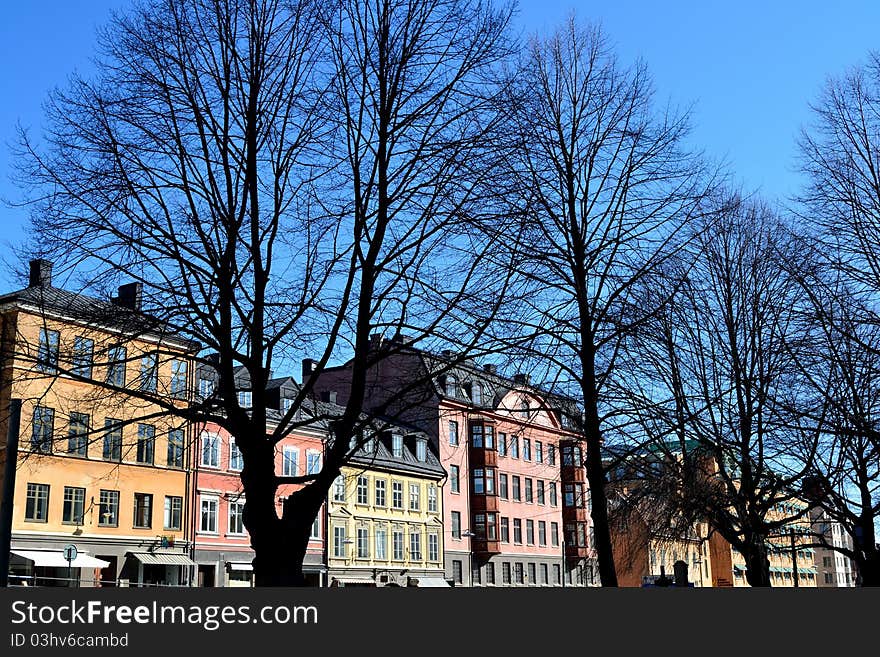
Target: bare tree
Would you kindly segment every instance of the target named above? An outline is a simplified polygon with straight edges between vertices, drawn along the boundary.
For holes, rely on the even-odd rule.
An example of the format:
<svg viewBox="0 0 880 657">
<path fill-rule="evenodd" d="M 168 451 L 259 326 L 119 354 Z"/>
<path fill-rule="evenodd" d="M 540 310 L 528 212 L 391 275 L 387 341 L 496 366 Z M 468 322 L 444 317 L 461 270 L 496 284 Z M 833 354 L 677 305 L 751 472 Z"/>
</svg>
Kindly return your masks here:
<svg viewBox="0 0 880 657">
<path fill-rule="evenodd" d="M 183 408 L 166 404 L 166 410 L 195 423 L 216 422 L 234 437 L 243 457 L 244 520 L 255 552 L 254 567 L 257 585 L 300 585 L 310 527 L 340 469 L 356 448 L 364 418 L 364 376 L 381 353 L 370 349 L 370 335 L 388 330 L 410 333 L 411 341 L 452 340 L 464 356 L 484 333 L 505 294 L 506 277 L 485 273 L 483 221 L 497 204 L 491 182 L 496 103 L 493 69 L 508 52 L 505 35 L 509 9 L 495 10 L 478 0 L 376 0 L 372 2 L 291 0 L 155 0 L 115 19 L 103 36 L 97 77 L 77 80 L 50 100 L 47 147 L 39 150 L 24 135 L 25 179 L 35 193 L 34 234 L 45 255 L 84 274 L 92 290 L 121 277 L 143 284 L 145 310 L 160 323 L 202 346 L 200 363 L 217 371 L 215 392 Z M 268 430 L 266 384 L 274 368 L 305 355 L 315 356 L 315 373 L 335 357 L 352 356 L 354 371 L 345 409 L 331 417 L 316 417 L 309 379 L 276 427 Z M 321 472 L 295 478 L 278 476 L 273 466 L 277 443 L 300 424 L 320 420 L 331 422 Z M 302 484 L 276 513 L 276 491 L 281 484 Z M 239 404 L 240 381 L 252 392 L 249 407 Z"/>
<path fill-rule="evenodd" d="M 797 490 L 810 470 L 816 447 L 816 433 L 798 415 L 805 391 L 797 359 L 807 348 L 798 319 L 805 298 L 796 278 L 790 275 L 785 262 L 798 262 L 801 244 L 767 206 L 735 197 L 723 202 L 721 215 L 697 239 L 694 247 L 699 255 L 686 270 L 678 269 L 670 304 L 629 343 L 631 374 L 643 379 L 640 417 L 644 434 L 650 438 L 656 459 L 662 457 L 665 466 L 659 488 L 678 500 L 674 506 L 692 520 L 703 520 L 745 558 L 747 581 L 753 586 L 770 586 L 768 551 L 788 525 L 805 517 L 807 509 L 797 501 Z"/>
<path fill-rule="evenodd" d="M 600 29 L 580 26 L 572 19 L 550 38 L 532 40 L 511 105 L 514 109 L 516 145 L 511 164 L 527 230 L 528 253 L 522 257 L 521 268 L 535 285 L 534 303 L 524 322 L 533 333 L 532 353 L 551 360 L 566 391 L 584 403 L 583 431 L 586 448 L 586 470 L 593 498 L 592 517 L 602 586 L 617 586 L 606 505 L 602 445 L 617 409 L 608 393 L 625 335 L 653 312 L 632 296 L 638 282 L 674 252 L 680 231 L 698 210 L 707 185 L 697 158 L 683 148 L 688 116 L 656 113 L 653 106 L 651 84 L 644 64 L 626 68 L 617 63 Z"/>
</svg>

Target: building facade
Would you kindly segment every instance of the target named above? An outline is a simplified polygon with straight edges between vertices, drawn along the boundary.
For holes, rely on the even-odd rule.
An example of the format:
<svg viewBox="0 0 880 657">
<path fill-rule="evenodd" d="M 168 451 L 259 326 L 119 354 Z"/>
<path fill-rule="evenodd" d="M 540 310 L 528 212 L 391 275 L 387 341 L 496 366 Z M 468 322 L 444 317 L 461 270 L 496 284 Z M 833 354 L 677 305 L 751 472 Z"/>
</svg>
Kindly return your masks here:
<svg viewBox="0 0 880 657">
<path fill-rule="evenodd" d="M 3 342 L 0 394 L 2 452 L 5 460 L 11 400 L 21 402 L 13 507 L 11 582 L 52 586 L 181 585 L 189 584 L 189 478 L 188 443 L 191 429 L 155 402 L 185 406 L 190 389 L 192 345 L 171 336 L 140 311 L 140 288 L 136 285 L 121 286 L 118 297 L 108 302 L 70 293 L 52 285 L 52 263 L 42 260 L 31 261 L 30 287 L 0 297 Z M 78 557 L 69 563 L 61 552 L 72 544 Z"/>
<path fill-rule="evenodd" d="M 843 587 L 854 587 L 856 583 L 856 578 L 852 562 L 845 554 L 833 548 L 852 549 L 852 542 L 850 537 L 844 530 L 840 523 L 834 521 L 818 508 L 813 508 L 810 514 L 813 531 L 824 538 L 820 540 L 828 547 L 820 546 L 815 547 L 815 560 L 814 564 L 817 572 L 817 586 L 822 588 Z"/>
<path fill-rule="evenodd" d="M 387 350 L 368 377 L 368 400 L 378 408 L 386 408 L 389 415 L 418 429 L 427 437 L 449 479 L 443 487 L 444 563 L 446 577 L 457 586 L 531 586 L 598 585 L 589 512 L 590 497 L 583 466 L 584 456 L 573 422 L 576 413 L 570 400 L 549 395 L 530 385 L 524 374 L 511 379 L 499 375 L 493 366 L 458 360 L 453 353 L 433 354 L 409 347 L 400 339 L 388 342 L 376 337 L 371 348 Z M 342 404 L 350 375 L 350 365 L 322 370 L 315 389 L 338 394 Z M 313 361 L 303 363 L 303 379 L 312 375 Z"/>
<path fill-rule="evenodd" d="M 445 473 L 426 435 L 420 432 L 395 427 L 379 432 L 357 451 L 335 482 L 328 501 L 328 578 L 331 586 L 447 586 L 444 570 L 443 481 Z"/>
</svg>

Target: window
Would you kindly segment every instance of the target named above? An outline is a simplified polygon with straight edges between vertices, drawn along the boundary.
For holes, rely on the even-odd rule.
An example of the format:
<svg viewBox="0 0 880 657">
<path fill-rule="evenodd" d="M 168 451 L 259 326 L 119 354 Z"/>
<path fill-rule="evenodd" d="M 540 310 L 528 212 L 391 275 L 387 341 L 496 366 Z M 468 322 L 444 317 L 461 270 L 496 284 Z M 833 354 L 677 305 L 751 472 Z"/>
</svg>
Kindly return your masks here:
<svg viewBox="0 0 880 657">
<path fill-rule="evenodd" d="M 563 466 L 572 466 L 574 463 L 572 448 L 569 444 L 565 446 L 561 447 L 562 463 Z"/>
<path fill-rule="evenodd" d="M 511 566 L 509 562 L 502 562 L 502 584 L 511 584 Z"/>
<path fill-rule="evenodd" d="M 549 496 L 550 506 L 557 506 L 557 490 L 555 482 L 549 482 Z"/>
<path fill-rule="evenodd" d="M 564 487 L 563 505 L 571 507 L 572 506 L 580 508 L 584 506 L 584 489 L 583 484 L 577 483 L 573 484 L 565 484 Z"/>
<path fill-rule="evenodd" d="M 231 534 L 244 534 L 244 500 L 229 500 L 229 527 L 226 531 Z"/>
<path fill-rule="evenodd" d="M 505 433 L 499 433 L 497 437 L 497 451 L 500 456 L 507 456 L 507 437 Z"/>
<path fill-rule="evenodd" d="M 103 459 L 110 461 L 120 461 L 122 449 L 122 428 L 120 420 L 109 418 L 105 418 L 105 430 L 103 444 Z"/>
<path fill-rule="evenodd" d="M 450 445 L 459 445 L 458 428 L 458 421 L 448 421 L 448 432 L 449 430 L 448 439 Z"/>
<path fill-rule="evenodd" d="M 515 562 L 514 566 L 515 584 L 524 584 L 524 570 L 522 562 Z"/>
<path fill-rule="evenodd" d="M 186 394 L 187 366 L 187 361 L 176 359 L 171 361 L 171 370 L 172 376 L 171 380 L 170 393 L 172 397 L 179 398 L 184 398 Z"/>
<path fill-rule="evenodd" d="M 369 533 L 367 527 L 357 527 L 356 534 L 357 557 L 361 559 L 369 558 Z"/>
<path fill-rule="evenodd" d="M 158 376 L 158 354 L 147 354 L 142 357 L 140 367 L 139 390 L 147 392 L 156 392 Z"/>
<path fill-rule="evenodd" d="M 545 585 L 549 584 L 549 569 L 548 564 L 542 562 L 541 567 L 541 585 Z"/>
<path fill-rule="evenodd" d="M 477 383 L 473 383 L 471 390 L 472 390 L 471 394 L 472 400 L 475 405 L 482 405 L 483 401 L 483 394 L 482 386 Z"/>
<path fill-rule="evenodd" d="M 218 498 L 212 497 L 206 497 L 204 496 L 200 498 L 200 522 L 199 531 L 207 533 L 217 533 Z"/>
<path fill-rule="evenodd" d="M 536 563 L 528 563 L 528 580 L 530 584 L 537 584 L 536 567 Z"/>
<path fill-rule="evenodd" d="M 502 542 L 506 543 L 510 543 L 509 526 L 509 518 L 505 517 L 500 517 L 500 537 Z"/>
<path fill-rule="evenodd" d="M 508 475 L 500 472 L 499 477 L 499 496 L 503 499 L 508 499 Z"/>
<path fill-rule="evenodd" d="M 495 575 L 495 564 L 490 562 L 486 564 L 486 580 L 487 584 L 492 584 L 493 586 L 496 582 Z"/>
<path fill-rule="evenodd" d="M 410 531 L 410 550 L 409 559 L 415 561 L 419 561 L 422 559 L 421 552 L 421 534 L 419 528 L 412 528 Z"/>
<path fill-rule="evenodd" d="M 210 379 L 204 378 L 199 378 L 199 395 L 202 399 L 206 399 L 211 397 L 214 391 L 214 381 Z"/>
<path fill-rule="evenodd" d="M 404 531 L 394 530 L 392 532 L 392 556 L 393 560 L 402 561 L 404 558 Z"/>
<path fill-rule="evenodd" d="M 403 436 L 399 434 L 392 434 L 392 455 L 397 458 L 401 458 L 403 455 Z"/>
<path fill-rule="evenodd" d="M 428 560 L 432 562 L 439 562 L 439 535 L 435 532 L 430 532 L 428 535 Z"/>
<path fill-rule="evenodd" d="M 239 406 L 245 409 L 252 407 L 252 390 L 240 390 L 237 394 L 237 398 Z"/>
<path fill-rule="evenodd" d="M 459 466 L 455 465 L 450 465 L 450 488 L 452 493 L 460 493 L 459 476 Z"/>
<path fill-rule="evenodd" d="M 456 511 L 451 511 L 451 534 L 452 538 L 457 539 L 461 539 L 461 516 L 460 512 Z"/>
<path fill-rule="evenodd" d="M 433 484 L 429 484 L 427 488 L 427 508 L 428 512 L 435 513 L 438 511 L 438 504 L 437 487 Z"/>
<path fill-rule="evenodd" d="M 531 478 L 525 478 L 525 499 L 526 503 L 533 503 L 533 483 Z"/>
<path fill-rule="evenodd" d="M 392 481 L 392 508 L 399 509 L 403 509 L 403 483 L 399 481 Z"/>
<path fill-rule="evenodd" d="M 88 379 L 92 379 L 93 368 L 94 340 L 81 336 L 76 336 L 74 340 L 74 345 L 72 363 L 72 372 L 76 375 Z"/>
<path fill-rule="evenodd" d="M 483 448 L 483 426 L 480 424 L 475 424 L 471 426 L 471 446 L 474 448 Z"/>
<path fill-rule="evenodd" d="M 219 467 L 220 441 L 219 435 L 211 433 L 205 433 L 202 435 L 201 456 L 201 466 L 214 467 Z"/>
<path fill-rule="evenodd" d="M 561 569 L 558 563 L 553 565 L 554 577 L 554 583 L 559 586 L 562 582 L 561 577 Z"/>
<path fill-rule="evenodd" d="M 136 462 L 146 464 L 154 464 L 155 439 L 155 426 L 144 424 L 138 424 L 138 434 L 136 450 Z"/>
<path fill-rule="evenodd" d="M 68 453 L 83 456 L 87 456 L 88 436 L 90 420 L 89 415 L 78 413 L 71 413 L 68 436 Z"/>
<path fill-rule="evenodd" d="M 321 468 L 321 453 L 316 451 L 309 451 L 307 454 L 307 470 L 306 474 L 318 474 Z"/>
<path fill-rule="evenodd" d="M 475 468 L 473 471 L 473 488 L 475 494 L 480 494 L 495 495 L 495 468 Z"/>
<path fill-rule="evenodd" d="M 357 477 L 356 496 L 356 504 L 367 505 L 368 503 L 368 483 L 369 485 L 368 477 L 362 475 Z"/>
<path fill-rule="evenodd" d="M 319 540 L 321 537 L 321 521 L 320 516 L 315 518 L 314 522 L 313 522 L 310 534 L 310 538 Z"/>
<path fill-rule="evenodd" d="M 39 371 L 50 373 L 57 373 L 59 353 L 59 342 L 60 336 L 58 331 L 41 328 L 39 336 L 39 342 L 36 367 Z"/>
<path fill-rule="evenodd" d="M 463 577 L 462 560 L 453 560 L 452 564 L 453 578 L 453 582 L 460 585 L 463 581 Z"/>
<path fill-rule="evenodd" d="M 511 435 L 509 441 L 509 453 L 511 458 L 519 458 L 519 437 L 516 435 Z"/>
<path fill-rule="evenodd" d="M 116 490 L 100 490 L 99 495 L 99 517 L 98 522 L 99 526 L 115 527 L 118 526 L 120 493 Z"/>
<path fill-rule="evenodd" d="M 387 555 L 386 551 L 387 547 L 387 530 L 383 527 L 377 527 L 375 533 L 375 560 L 387 560 Z"/>
<path fill-rule="evenodd" d="M 523 399 L 520 404 L 520 414 L 522 418 L 527 419 L 529 418 L 529 414 L 530 408 L 528 399 Z"/>
<path fill-rule="evenodd" d="M 497 528 L 496 523 L 497 514 L 493 513 L 475 513 L 473 521 L 473 529 L 476 537 L 480 539 L 493 541 L 497 540 Z"/>
<path fill-rule="evenodd" d="M 545 488 L 543 480 L 536 480 L 537 499 L 537 503 L 541 505 L 545 504 Z"/>
<path fill-rule="evenodd" d="M 481 570 L 479 565 L 474 561 L 472 571 L 472 584 L 481 584 Z"/>
<path fill-rule="evenodd" d="M 549 465 L 556 465 L 556 449 L 554 445 L 548 445 L 547 454 L 548 459 L 547 460 Z"/>
<path fill-rule="evenodd" d="M 513 524 L 514 544 L 522 544 L 522 523 L 521 519 L 515 518 L 513 520 Z"/>
<path fill-rule="evenodd" d="M 281 398 L 281 411 L 285 414 L 289 412 L 293 404 L 294 399 L 288 398 Z"/>
<path fill-rule="evenodd" d="M 345 502 L 346 496 L 346 487 L 345 478 L 343 475 L 339 475 L 335 480 L 334 485 L 333 501 L 337 502 Z"/>
<path fill-rule="evenodd" d="M 514 501 L 521 501 L 521 481 L 519 476 L 513 474 L 512 479 L 512 497 Z"/>
<path fill-rule="evenodd" d="M 526 540 L 528 545 L 534 545 L 535 541 L 534 522 L 532 519 L 526 519 Z"/>
<path fill-rule="evenodd" d="M 49 407 L 35 406 L 33 413 L 32 424 L 31 450 L 35 452 L 46 453 L 51 453 L 53 440 L 54 428 L 54 409 Z"/>
<path fill-rule="evenodd" d="M 409 509 L 418 511 L 420 508 L 420 491 L 421 487 L 420 484 L 415 483 L 411 483 L 409 487 Z"/>
<path fill-rule="evenodd" d="M 184 450 L 184 431 L 181 429 L 174 429 L 169 431 L 167 446 L 167 452 L 166 459 L 168 467 L 183 468 Z"/>
<path fill-rule="evenodd" d="M 28 483 L 26 497 L 25 520 L 37 522 L 46 522 L 48 518 L 49 485 L 45 484 L 32 483 Z"/>
<path fill-rule="evenodd" d="M 445 395 L 448 397 L 452 397 L 454 398 L 458 396 L 458 383 L 457 379 L 453 376 L 447 376 L 445 382 Z"/>
<path fill-rule="evenodd" d="M 543 443 L 540 441 L 536 441 L 535 448 L 535 461 L 538 463 L 543 463 L 544 459 L 543 454 Z"/>
<path fill-rule="evenodd" d="M 559 542 L 558 523 L 555 522 L 551 522 L 551 542 L 552 546 L 559 546 Z"/>
<path fill-rule="evenodd" d="M 152 505 L 153 495 L 144 493 L 134 493 L 134 502 L 133 525 L 136 528 L 150 528 L 152 524 Z M 214 509 L 215 513 L 214 520 L 216 523 L 216 500 L 214 500 Z M 203 512 L 203 525 L 204 523 L 204 500 L 202 504 Z"/>
<path fill-rule="evenodd" d="M 112 386 L 120 387 L 124 387 L 126 383 L 126 374 L 127 352 L 126 348 L 122 346 L 114 346 L 109 349 L 108 354 L 107 373 L 106 382 Z"/>
<path fill-rule="evenodd" d="M 182 526 L 182 516 L 183 498 L 180 496 L 165 496 L 164 509 L 164 521 L 163 528 L 167 530 L 180 530 Z M 230 509 L 232 509 L 232 503 L 230 503 Z M 230 517 L 230 525 L 231 523 L 231 515 Z"/>
<path fill-rule="evenodd" d="M 386 480 L 382 479 L 376 479 L 374 486 L 374 496 L 375 506 L 380 507 L 386 507 Z"/>
<path fill-rule="evenodd" d="M 282 450 L 282 476 L 298 476 L 298 449 L 291 446 L 284 446 Z"/>
<path fill-rule="evenodd" d="M 523 460 L 530 461 L 531 459 L 531 442 L 529 438 L 524 438 L 522 444 L 522 454 Z"/>
<path fill-rule="evenodd" d="M 484 441 L 485 449 L 494 450 L 495 448 L 494 431 L 494 427 L 486 425 L 483 432 L 484 436 Z"/>
<path fill-rule="evenodd" d="M 427 441 L 423 439 L 418 439 L 416 442 L 416 457 L 419 462 L 426 462 L 427 458 Z"/>
<path fill-rule="evenodd" d="M 546 546 L 547 542 L 546 529 L 546 521 L 538 521 L 538 542 L 540 546 Z"/>
<path fill-rule="evenodd" d="M 241 471 L 243 468 L 243 456 L 234 438 L 230 438 L 229 447 L 229 470 L 234 471 Z"/>
<path fill-rule="evenodd" d="M 333 539 L 334 551 L 334 557 L 341 558 L 345 558 L 345 548 L 346 532 L 344 526 L 334 526 L 333 531 L 334 541 Z"/>
</svg>

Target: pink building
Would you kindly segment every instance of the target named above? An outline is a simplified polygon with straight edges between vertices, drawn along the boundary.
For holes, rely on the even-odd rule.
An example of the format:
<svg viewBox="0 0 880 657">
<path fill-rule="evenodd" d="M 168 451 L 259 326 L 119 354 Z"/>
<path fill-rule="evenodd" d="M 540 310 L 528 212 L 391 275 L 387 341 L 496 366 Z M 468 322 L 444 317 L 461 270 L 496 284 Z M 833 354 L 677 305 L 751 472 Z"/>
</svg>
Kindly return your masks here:
<svg viewBox="0 0 880 657">
<path fill-rule="evenodd" d="M 589 503 L 581 445 L 573 424 L 578 412 L 573 400 L 545 393 L 530 385 L 526 376 L 518 375 L 512 379 L 500 376 L 492 365 L 481 367 L 472 362 L 457 362 L 451 353 L 432 354 L 409 347 L 400 341 L 388 343 L 376 339 L 373 348 L 390 350 L 371 373 L 368 398 L 376 408 L 391 404 L 385 412 L 424 431 L 434 443 L 448 478 L 443 488 L 445 569 L 447 578 L 458 586 L 549 586 L 598 584 L 590 532 Z M 347 391 L 348 365 L 323 370 L 315 389 L 335 393 L 343 404 Z M 312 374 L 313 362 L 303 362 L 303 378 Z"/>
<path fill-rule="evenodd" d="M 213 423 L 196 432 L 193 457 L 194 470 L 193 509 L 194 560 L 198 568 L 197 586 L 251 586 L 253 582 L 252 562 L 254 555 L 243 520 L 244 498 L 240 477 L 242 461 L 234 440 L 226 430 Z M 323 453 L 323 433 L 318 429 L 297 429 L 296 433 L 287 436 L 276 446 L 276 472 L 284 476 L 296 476 L 320 470 Z M 312 535 L 304 565 L 307 582 L 314 586 L 324 586 L 324 508 L 312 527 Z M 284 406 L 285 392 L 295 385 L 290 378 L 270 381 L 270 399 L 274 393 L 280 407 Z M 287 485 L 279 489 L 276 504 L 277 511 L 280 516 L 283 499 L 300 486 Z M 269 422 L 280 420 L 280 411 L 269 411 Z"/>
</svg>

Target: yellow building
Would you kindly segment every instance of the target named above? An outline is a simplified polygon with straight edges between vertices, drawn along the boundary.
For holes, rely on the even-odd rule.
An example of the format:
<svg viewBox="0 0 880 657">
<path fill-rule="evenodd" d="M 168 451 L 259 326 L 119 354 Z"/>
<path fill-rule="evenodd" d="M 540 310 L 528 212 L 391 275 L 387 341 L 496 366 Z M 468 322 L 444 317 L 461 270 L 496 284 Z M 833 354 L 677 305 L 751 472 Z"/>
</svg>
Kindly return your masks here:
<svg viewBox="0 0 880 657">
<path fill-rule="evenodd" d="M 86 585 L 183 584 L 190 575 L 188 523 L 189 429 L 158 403 L 185 404 L 190 386 L 192 346 L 162 331 L 161 327 L 140 311 L 140 285 L 133 284 L 119 288 L 119 296 L 105 302 L 52 287 L 50 262 L 32 261 L 29 288 L 0 297 L 0 320 L 2 324 L 2 369 L 0 373 L 0 439 L 4 462 L 10 421 L 10 400 L 21 400 L 13 504 L 10 583 L 67 586 L 72 579 Z M 77 556 L 70 570 L 62 552 L 67 545 L 76 546 Z"/>
<path fill-rule="evenodd" d="M 331 586 L 446 586 L 443 563 L 442 483 L 445 473 L 424 434 L 390 430 L 369 441 L 343 470 L 330 492 L 328 503 L 328 580 Z"/>
</svg>

